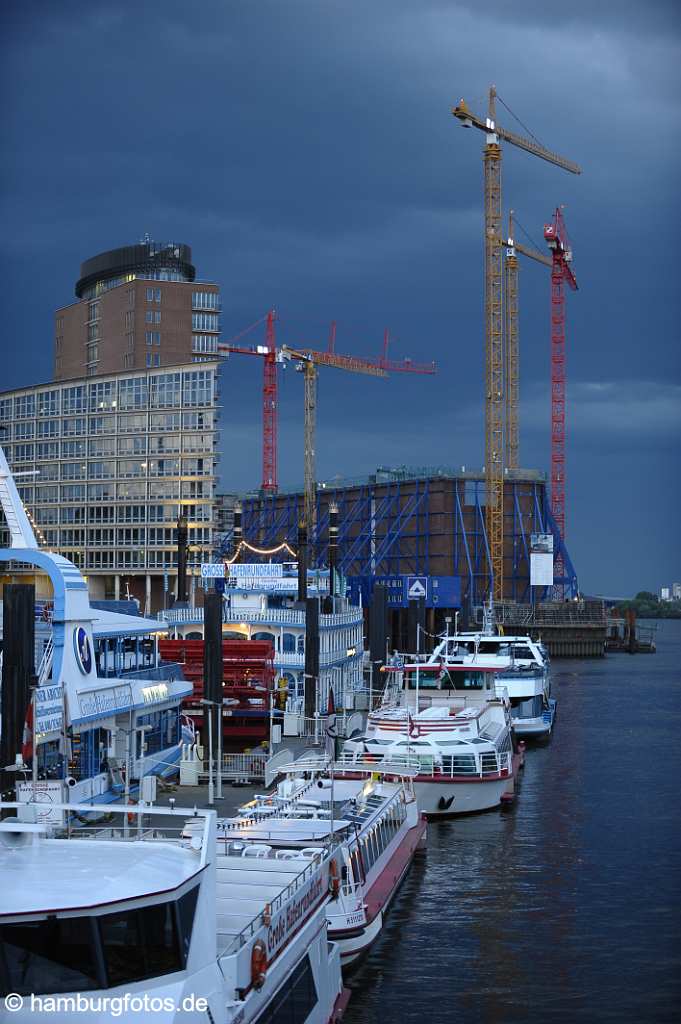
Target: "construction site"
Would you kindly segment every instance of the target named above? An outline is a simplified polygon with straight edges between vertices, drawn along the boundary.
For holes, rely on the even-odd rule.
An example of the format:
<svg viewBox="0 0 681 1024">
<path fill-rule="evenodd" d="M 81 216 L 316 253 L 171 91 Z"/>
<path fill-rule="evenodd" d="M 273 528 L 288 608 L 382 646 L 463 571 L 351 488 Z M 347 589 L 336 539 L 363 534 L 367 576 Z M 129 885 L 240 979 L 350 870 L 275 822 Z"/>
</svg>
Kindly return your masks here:
<svg viewBox="0 0 681 1024">
<path fill-rule="evenodd" d="M 477 116 L 462 99 L 450 112 L 460 125 L 483 132 L 485 413 L 485 463 L 479 471 L 446 467 L 386 467 L 363 479 L 319 481 L 316 470 L 317 378 L 322 366 L 376 376 L 398 373 L 437 374 L 436 364 L 390 359 L 388 331 L 379 358 L 362 358 L 337 352 L 335 323 L 331 324 L 327 350 L 276 344 L 277 315 L 274 310 L 218 348 L 222 356 L 247 355 L 262 358 L 262 477 L 259 489 L 226 501 L 223 511 L 229 524 L 237 514 L 240 537 L 265 553 L 284 543 L 297 550 L 302 528 L 307 550 L 299 553 L 309 567 L 325 567 L 330 509 L 338 512 L 338 570 L 354 598 L 376 612 L 382 603 L 386 632 L 395 648 L 413 641 L 414 630 L 407 625 L 416 615 L 433 633 L 456 613 L 469 623 L 480 620 L 482 605 L 492 600 L 506 623 L 550 634 L 549 647 L 558 655 L 599 656 L 605 649 L 605 614 L 601 603 L 581 601 L 577 573 L 566 544 L 566 293 L 577 290 L 572 249 L 560 204 L 542 227 L 546 250 L 517 242 L 513 212 L 502 216 L 502 142 L 571 174 L 581 174 L 578 164 L 545 148 L 535 139 L 509 131 L 497 124 L 497 88 L 490 86 L 487 115 Z M 522 256 L 547 267 L 547 345 L 550 351 L 550 430 L 551 460 L 549 471 L 521 468 L 519 408 L 520 374 L 519 261 Z M 304 483 L 301 491 L 280 489 L 278 475 L 278 366 L 292 363 L 304 376 Z M 235 533 L 229 526 L 222 534 L 217 559 L 235 557 Z"/>
</svg>

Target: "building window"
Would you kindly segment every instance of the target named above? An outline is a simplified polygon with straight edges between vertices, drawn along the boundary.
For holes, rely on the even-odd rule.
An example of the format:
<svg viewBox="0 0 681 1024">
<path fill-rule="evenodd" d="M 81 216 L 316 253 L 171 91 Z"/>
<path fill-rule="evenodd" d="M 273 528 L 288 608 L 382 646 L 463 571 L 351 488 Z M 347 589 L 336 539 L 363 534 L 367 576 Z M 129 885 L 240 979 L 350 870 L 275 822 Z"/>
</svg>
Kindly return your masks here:
<svg viewBox="0 0 681 1024">
<path fill-rule="evenodd" d="M 93 321 L 99 319 L 100 315 L 100 301 L 95 301 L 88 304 L 88 320 Z"/>
<path fill-rule="evenodd" d="M 14 462 L 19 463 L 32 462 L 34 459 L 34 443 L 28 444 L 18 444 L 14 446 Z"/>
<path fill-rule="evenodd" d="M 59 458 L 59 441 L 51 441 L 49 442 L 38 443 L 36 446 L 36 453 L 37 459 L 55 459 Z"/>
<path fill-rule="evenodd" d="M 20 395 L 15 398 L 14 411 L 14 418 L 33 418 L 35 415 L 35 395 L 31 393 L 27 395 Z"/>
<path fill-rule="evenodd" d="M 12 398 L 7 398 L 5 399 L 0 399 L 0 421 L 6 422 L 12 419 Z"/>
<path fill-rule="evenodd" d="M 138 377 L 120 381 L 118 408 L 121 410 L 136 409 L 145 409 L 148 404 L 148 383 L 146 377 Z"/>
<path fill-rule="evenodd" d="M 161 324 L 161 312 L 158 310 L 147 310 L 145 316 L 146 323 Z"/>
<path fill-rule="evenodd" d="M 145 432 L 147 429 L 147 414 L 139 415 L 122 415 L 118 417 L 118 433 L 130 433 Z M 144 407 L 146 404 L 147 397 L 145 392 Z"/>
<path fill-rule="evenodd" d="M 214 355 L 218 353 L 218 338 L 210 335 L 192 335 L 192 352 Z"/>
<path fill-rule="evenodd" d="M 98 340 L 100 337 L 100 325 L 98 321 L 94 323 L 90 323 L 88 326 L 87 338 L 88 342 L 92 342 Z"/>
<path fill-rule="evenodd" d="M 181 444 L 180 434 L 165 434 L 153 435 L 149 437 L 149 447 L 150 453 L 169 454 L 180 452 Z"/>
<path fill-rule="evenodd" d="M 89 484 L 87 490 L 89 500 L 104 501 L 111 501 L 116 499 L 116 485 L 112 482 L 107 483 Z"/>
<path fill-rule="evenodd" d="M 85 523 L 86 515 L 86 509 L 82 506 L 64 506 L 61 510 L 61 524 L 81 524 Z"/>
<path fill-rule="evenodd" d="M 39 437 L 59 437 L 59 420 L 45 420 L 43 421 L 39 421 L 37 425 L 37 432 Z"/>
<path fill-rule="evenodd" d="M 72 484 L 70 485 L 61 486 L 61 500 L 64 502 L 85 502 L 86 488 L 84 484 Z"/>
<path fill-rule="evenodd" d="M 68 458 L 72 459 L 86 456 L 86 441 L 84 440 L 68 441 L 61 441 L 61 454 L 62 458 Z"/>
<path fill-rule="evenodd" d="M 152 353 L 148 352 L 146 356 L 146 367 L 156 367 L 160 366 L 160 353 Z"/>
<path fill-rule="evenodd" d="M 36 503 L 46 503 L 57 502 L 59 499 L 59 488 L 55 485 L 42 485 L 35 488 L 36 499 Z"/>
<path fill-rule="evenodd" d="M 26 440 L 34 438 L 34 421 L 28 421 L 21 423 L 16 423 L 14 433 L 15 440 Z"/>
<path fill-rule="evenodd" d="M 151 420 L 150 427 L 151 431 L 162 431 L 166 432 L 173 431 L 179 431 L 181 428 L 181 413 L 156 413 L 151 415 L 150 420 Z"/>
<path fill-rule="evenodd" d="M 169 373 L 152 376 L 150 380 L 150 408 L 182 407 L 182 382 L 180 373 Z"/>
<path fill-rule="evenodd" d="M 97 412 L 116 408 L 116 381 L 106 381 L 90 385 L 90 412 Z"/>
<path fill-rule="evenodd" d="M 130 437 L 119 437 L 118 442 L 118 454 L 125 456 L 146 455 L 147 441 L 146 436 L 132 436 Z"/>
<path fill-rule="evenodd" d="M 192 308 L 202 310 L 220 310 L 219 292 L 204 292 L 198 291 L 192 293 Z"/>
<path fill-rule="evenodd" d="M 79 462 L 68 462 L 62 464 L 61 471 L 61 479 L 63 480 L 86 479 L 86 464 Z"/>
<path fill-rule="evenodd" d="M 112 415 L 106 416 L 96 416 L 90 417 L 89 424 L 89 434 L 110 434 L 115 433 L 115 423 L 116 417 Z"/>
<path fill-rule="evenodd" d="M 62 432 L 64 436 L 75 436 L 87 434 L 87 421 L 85 417 L 80 418 L 71 417 L 63 419 L 62 423 Z"/>
<path fill-rule="evenodd" d="M 86 385 L 81 385 L 64 388 L 62 392 L 62 410 L 64 414 L 78 412 L 83 412 L 87 411 L 87 406 Z"/>
<path fill-rule="evenodd" d="M 185 373 L 183 381 L 183 406 L 209 405 L 213 403 L 213 371 L 196 371 Z"/>
<path fill-rule="evenodd" d="M 145 341 L 147 346 L 160 345 L 161 341 L 161 337 L 160 332 L 152 331 L 145 331 Z"/>
<path fill-rule="evenodd" d="M 90 457 L 109 457 L 115 455 L 115 438 L 111 437 L 96 437 L 89 442 L 89 451 Z"/>
<path fill-rule="evenodd" d="M 59 398 L 60 394 L 58 390 L 38 392 L 38 407 L 37 412 L 38 416 L 53 416 L 59 414 Z"/>
<path fill-rule="evenodd" d="M 217 314 L 205 313 L 195 313 L 192 314 L 192 329 L 195 331 L 208 331 L 219 332 L 219 319 Z"/>
</svg>

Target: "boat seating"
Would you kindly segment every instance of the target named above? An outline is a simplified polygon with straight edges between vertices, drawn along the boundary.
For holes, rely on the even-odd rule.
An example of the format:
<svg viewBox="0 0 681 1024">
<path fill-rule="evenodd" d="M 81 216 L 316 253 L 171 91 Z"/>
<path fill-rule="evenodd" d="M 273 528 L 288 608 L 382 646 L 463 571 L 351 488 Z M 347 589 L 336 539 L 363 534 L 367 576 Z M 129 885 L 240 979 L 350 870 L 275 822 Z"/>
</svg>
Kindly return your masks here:
<svg viewBox="0 0 681 1024">
<path fill-rule="evenodd" d="M 246 846 L 243 850 L 240 855 L 243 858 L 268 858 L 272 850 L 272 846 L 265 844 L 252 844 Z"/>
</svg>

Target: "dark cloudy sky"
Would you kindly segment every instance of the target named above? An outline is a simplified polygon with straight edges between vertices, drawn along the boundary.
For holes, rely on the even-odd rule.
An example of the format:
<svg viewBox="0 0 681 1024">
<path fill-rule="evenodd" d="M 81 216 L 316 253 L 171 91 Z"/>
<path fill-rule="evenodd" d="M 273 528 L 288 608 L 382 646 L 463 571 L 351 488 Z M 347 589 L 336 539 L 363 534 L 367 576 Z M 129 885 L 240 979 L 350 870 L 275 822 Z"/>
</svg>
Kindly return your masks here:
<svg viewBox="0 0 681 1024">
<path fill-rule="evenodd" d="M 318 443 L 318 478 L 366 474 L 379 465 L 483 465 L 482 135 L 459 127 L 449 109 L 460 97 L 483 113 L 487 86 L 494 81 L 502 98 L 543 143 L 582 164 L 584 175 L 576 178 L 509 146 L 504 149 L 503 197 L 538 244 L 555 204 L 565 203 L 580 291 L 568 297 L 569 399 L 568 544 L 584 590 L 619 595 L 681 579 L 679 455 L 681 416 L 678 239 L 679 235 L 680 5 L 634 0 L 548 4 L 539 0 L 456 2 L 441 0 L 137 0 L 4 0 L 1 6 L 3 335 L 0 389 L 49 379 L 52 366 L 52 312 L 72 299 L 81 259 L 149 235 L 191 243 L 199 276 L 219 282 L 223 295 L 223 335 L 228 338 L 275 306 L 281 319 L 280 340 L 325 343 L 330 319 L 338 320 L 337 349 L 359 354 L 377 353 L 385 325 L 395 335 L 394 355 L 439 362 L 438 377 L 395 376 L 386 381 L 321 371 Z M 544 268 L 530 263 L 521 270 L 521 464 L 549 468 L 549 282 Z M 260 361 L 234 356 L 222 373 L 222 485 L 226 490 L 256 487 L 260 478 Z M 282 381 L 280 476 L 285 487 L 302 480 L 302 381 L 289 370 Z M 499 122 L 519 130 L 502 106 Z"/>
</svg>

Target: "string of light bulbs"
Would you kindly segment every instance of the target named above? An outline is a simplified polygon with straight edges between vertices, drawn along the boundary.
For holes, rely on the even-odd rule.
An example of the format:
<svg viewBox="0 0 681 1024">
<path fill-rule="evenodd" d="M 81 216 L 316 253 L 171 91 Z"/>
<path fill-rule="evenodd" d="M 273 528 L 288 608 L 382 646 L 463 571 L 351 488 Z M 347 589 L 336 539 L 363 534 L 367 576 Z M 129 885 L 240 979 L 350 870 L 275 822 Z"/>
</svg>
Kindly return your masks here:
<svg viewBox="0 0 681 1024">
<path fill-rule="evenodd" d="M 279 553 L 284 550 L 294 558 L 297 558 L 297 554 L 286 541 L 274 548 L 260 548 L 252 545 L 248 542 L 242 539 L 239 543 L 233 557 L 225 560 L 225 564 L 233 564 L 236 560 L 243 549 L 245 549 L 252 553 L 267 556 Z"/>
</svg>

